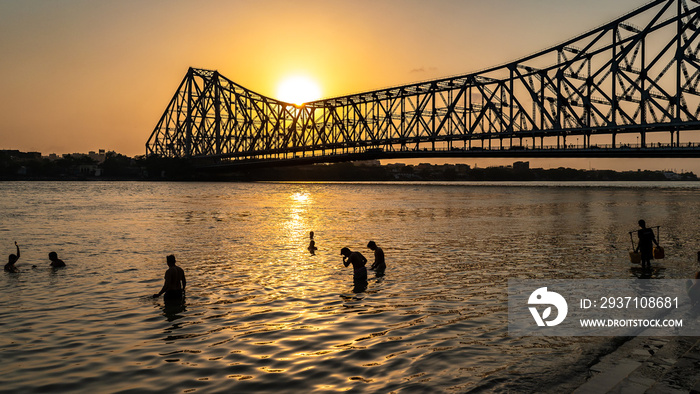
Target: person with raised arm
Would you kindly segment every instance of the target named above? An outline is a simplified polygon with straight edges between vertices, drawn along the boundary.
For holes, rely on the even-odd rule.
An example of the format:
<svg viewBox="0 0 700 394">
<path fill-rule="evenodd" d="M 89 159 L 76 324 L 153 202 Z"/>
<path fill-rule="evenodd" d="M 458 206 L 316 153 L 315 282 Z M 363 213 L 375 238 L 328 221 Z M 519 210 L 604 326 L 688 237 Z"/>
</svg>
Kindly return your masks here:
<svg viewBox="0 0 700 394">
<path fill-rule="evenodd" d="M 4 266 L 4 270 L 11 273 L 15 273 L 19 272 L 19 270 L 15 265 L 15 264 L 18 260 L 20 257 L 20 249 L 16 241 L 14 243 L 16 247 L 16 255 L 14 254 L 10 254 L 8 259 L 8 263 Z"/>
</svg>

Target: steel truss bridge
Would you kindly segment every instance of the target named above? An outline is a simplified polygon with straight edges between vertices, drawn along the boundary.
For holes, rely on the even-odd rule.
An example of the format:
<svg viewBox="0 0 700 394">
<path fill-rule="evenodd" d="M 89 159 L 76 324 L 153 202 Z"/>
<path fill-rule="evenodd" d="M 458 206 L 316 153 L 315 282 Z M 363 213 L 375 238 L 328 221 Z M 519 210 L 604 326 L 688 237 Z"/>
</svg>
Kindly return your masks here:
<svg viewBox="0 0 700 394">
<path fill-rule="evenodd" d="M 649 3 L 616 20 L 553 47 L 506 64 L 478 72 L 315 101 L 298 106 L 261 95 L 239 85 L 215 71 L 190 68 L 146 143 L 146 155 L 174 158 L 191 158 L 201 167 L 269 166 L 387 158 L 444 157 L 700 157 L 700 0 L 657 0 Z"/>
</svg>

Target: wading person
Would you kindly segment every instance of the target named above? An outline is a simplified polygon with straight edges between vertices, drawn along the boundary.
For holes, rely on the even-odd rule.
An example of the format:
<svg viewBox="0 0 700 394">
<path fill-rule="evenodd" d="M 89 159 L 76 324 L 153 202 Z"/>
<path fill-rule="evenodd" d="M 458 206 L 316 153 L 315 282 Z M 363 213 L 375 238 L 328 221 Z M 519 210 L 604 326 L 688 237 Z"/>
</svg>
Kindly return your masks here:
<svg viewBox="0 0 700 394">
<path fill-rule="evenodd" d="M 376 276 L 379 277 L 383 276 L 386 268 L 384 253 L 382 249 L 376 245 L 375 241 L 369 241 L 367 247 L 374 252 L 374 263 L 371 265 L 370 270 L 375 270 Z"/>
<path fill-rule="evenodd" d="M 51 261 L 50 266 L 53 268 L 58 268 L 65 267 L 66 265 L 62 260 L 57 257 L 57 253 L 55 252 L 50 252 L 48 256 L 50 261 Z"/>
<path fill-rule="evenodd" d="M 640 252 L 641 256 L 641 264 L 643 269 L 651 269 L 651 259 L 653 259 L 653 248 L 654 244 L 659 245 L 656 239 L 652 228 L 647 228 L 644 220 L 639 220 L 638 225 L 639 223 L 640 228 L 637 232 L 638 238 L 639 240 L 637 248 L 635 251 Z"/>
<path fill-rule="evenodd" d="M 367 283 L 367 271 L 366 266 L 367 260 L 360 252 L 352 252 L 349 248 L 345 247 L 341 249 L 340 254 L 343 255 L 343 263 L 345 267 L 348 267 L 351 263 L 353 267 L 353 272 L 354 292 L 360 292 L 365 290 Z"/>
<path fill-rule="evenodd" d="M 184 272 L 182 268 L 176 266 L 176 260 L 174 255 L 168 255 L 166 260 L 169 267 L 164 276 L 165 281 L 163 286 L 159 293 L 153 295 L 153 298 L 157 298 L 162 294 L 164 294 L 164 302 L 181 302 L 184 297 L 186 285 L 186 280 Z"/>
<path fill-rule="evenodd" d="M 314 233 L 312 230 L 310 233 L 310 240 L 308 248 L 310 254 L 314 255 L 317 248 L 315 245 L 314 237 Z"/>
<path fill-rule="evenodd" d="M 19 272 L 19 270 L 15 265 L 15 264 L 18 260 L 20 257 L 20 250 L 18 245 L 16 241 L 15 240 L 16 251 L 16 255 L 14 254 L 10 254 L 8 258 L 8 263 L 4 266 L 4 270 L 8 272 L 15 273 Z"/>
</svg>

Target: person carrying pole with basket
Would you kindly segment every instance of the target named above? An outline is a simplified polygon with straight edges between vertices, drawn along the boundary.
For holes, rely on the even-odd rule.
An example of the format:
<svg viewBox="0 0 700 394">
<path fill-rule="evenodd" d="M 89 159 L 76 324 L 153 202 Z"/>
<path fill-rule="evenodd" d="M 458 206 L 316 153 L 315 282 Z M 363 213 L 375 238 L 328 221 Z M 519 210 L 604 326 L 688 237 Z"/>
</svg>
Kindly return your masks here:
<svg viewBox="0 0 700 394">
<path fill-rule="evenodd" d="M 659 247 L 659 244 L 655 236 L 652 228 L 647 228 L 644 220 L 639 220 L 638 225 L 639 223 L 640 228 L 637 232 L 638 239 L 639 239 L 637 247 L 634 251 L 641 253 L 641 264 L 643 269 L 651 269 L 651 261 L 654 257 L 654 243 Z"/>
</svg>

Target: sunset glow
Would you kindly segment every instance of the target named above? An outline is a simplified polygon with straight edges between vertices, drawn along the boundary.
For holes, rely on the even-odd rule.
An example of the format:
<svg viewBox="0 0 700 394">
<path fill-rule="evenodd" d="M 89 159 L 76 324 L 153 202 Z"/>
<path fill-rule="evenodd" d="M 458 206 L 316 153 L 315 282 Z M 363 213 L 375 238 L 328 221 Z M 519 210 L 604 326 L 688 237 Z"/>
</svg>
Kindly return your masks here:
<svg viewBox="0 0 700 394">
<path fill-rule="evenodd" d="M 431 2 L 402 2 L 378 0 L 362 7 L 352 2 L 285 1 L 273 0 L 264 3 L 235 0 L 228 2 L 173 2 L 165 12 L 157 2 L 90 2 L 66 0 L 59 2 L 42 2 L 41 8 L 32 2 L 12 1 L 0 2 L 0 24 L 10 41 L 3 46 L 0 81 L 4 93 L 0 99 L 5 116 L 0 119 L 0 149 L 60 154 L 105 149 L 134 157 L 145 153 L 144 145 L 190 67 L 215 70 L 245 88 L 270 98 L 296 104 L 473 72 L 509 62 L 567 40 L 640 6 L 640 0 L 590 0 L 585 2 L 537 1 L 474 2 L 446 0 Z M 669 158 L 654 160 L 654 169 L 679 168 L 700 172 L 698 160 L 688 163 Z M 590 167 L 588 159 L 533 159 L 533 165 Z M 638 169 L 638 162 L 619 159 L 594 159 L 592 165 L 599 168 Z M 500 159 L 479 159 L 479 166 L 511 164 Z M 196 35 L 183 25 L 198 26 Z M 218 12 L 201 12 L 203 6 Z M 485 39 L 468 39 L 464 37 L 489 37 Z"/>
<path fill-rule="evenodd" d="M 294 76 L 286 79 L 280 84 L 277 90 L 277 98 L 282 101 L 299 105 L 308 102 L 317 100 L 321 98 L 321 91 L 317 83 L 310 78 L 303 76 Z"/>
</svg>

